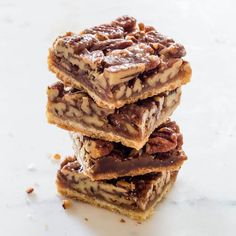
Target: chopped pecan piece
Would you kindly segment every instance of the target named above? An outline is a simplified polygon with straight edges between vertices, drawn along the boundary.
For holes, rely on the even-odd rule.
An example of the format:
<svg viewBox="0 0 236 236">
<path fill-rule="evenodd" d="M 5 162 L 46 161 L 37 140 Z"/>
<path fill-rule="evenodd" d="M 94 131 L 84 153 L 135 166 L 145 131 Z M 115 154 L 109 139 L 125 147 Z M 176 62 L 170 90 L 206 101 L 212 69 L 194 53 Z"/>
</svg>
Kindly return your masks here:
<svg viewBox="0 0 236 236">
<path fill-rule="evenodd" d="M 118 65 L 127 64 L 136 64 L 143 63 L 145 66 L 145 70 L 150 70 L 156 68 L 159 63 L 159 61 L 158 56 L 153 55 L 154 53 L 153 49 L 149 46 L 144 44 L 140 44 L 138 45 L 134 45 L 127 48 L 123 50 L 115 50 L 109 53 L 108 54 L 104 59 L 106 67 Z"/>
<path fill-rule="evenodd" d="M 71 207 L 72 203 L 70 200 L 66 199 L 64 199 L 62 203 L 62 207 L 65 209 L 67 209 Z"/>
<path fill-rule="evenodd" d="M 34 190 L 34 188 L 30 187 L 26 189 L 26 193 L 28 194 L 31 194 Z"/>
<path fill-rule="evenodd" d="M 56 98 L 63 96 L 64 85 L 59 83 L 56 83 L 52 85 L 53 86 L 48 87 L 47 94 L 50 101 L 54 102 L 58 99 Z"/>
<path fill-rule="evenodd" d="M 104 71 L 104 76 L 110 79 L 110 85 L 115 85 L 124 81 L 120 81 L 120 79 L 128 77 L 133 76 L 142 72 L 151 70 L 157 67 L 160 61 L 157 55 L 153 55 L 154 51 L 150 46 L 143 44 L 140 44 L 132 46 L 122 50 L 115 50 L 110 53 L 104 58 L 105 66 L 107 67 Z"/>
<path fill-rule="evenodd" d="M 130 39 L 131 40 L 135 43 L 146 43 L 150 45 L 158 54 L 163 55 L 170 57 L 180 58 L 186 54 L 184 47 L 180 44 L 174 42 L 174 40 L 163 35 L 158 32 L 152 27 L 147 26 L 147 27 L 142 24 L 138 27 L 141 27 L 139 31 L 132 32 L 126 36 L 126 39 Z"/>
<path fill-rule="evenodd" d="M 169 46 L 170 47 L 165 48 L 160 51 L 160 55 L 165 55 L 163 56 L 169 57 L 180 58 L 186 55 L 186 53 L 185 49 L 181 44 L 177 43 L 174 43 Z"/>
<path fill-rule="evenodd" d="M 124 130 L 126 126 L 126 125 L 130 119 L 132 122 L 131 121 L 129 125 L 130 125 L 136 130 L 140 122 L 140 118 L 142 117 L 144 110 L 141 110 L 136 104 L 132 104 L 128 107 L 126 106 L 120 109 L 121 110 L 117 113 L 111 114 L 109 116 L 109 120 L 111 123 L 112 124 L 118 128 L 121 126 Z M 151 102 L 150 107 L 150 109 L 155 106 L 155 103 Z M 131 131 L 127 129 L 126 129 L 127 132 Z"/>
<path fill-rule="evenodd" d="M 113 26 L 109 24 L 101 24 L 103 25 L 93 27 L 89 29 L 84 30 L 81 34 L 83 35 L 86 34 L 91 34 L 96 35 L 97 38 L 102 41 L 103 40 L 119 38 L 122 38 L 124 34 L 124 29 L 121 27 L 117 25 L 115 26 Z"/>
<path fill-rule="evenodd" d="M 57 153 L 53 155 L 53 159 L 58 160 L 62 159 L 61 158 L 61 155 Z"/>
<path fill-rule="evenodd" d="M 74 34 L 72 35 L 68 35 L 61 37 L 59 37 L 56 41 L 54 45 L 55 52 L 59 53 L 57 54 L 63 53 L 65 57 L 66 56 L 65 53 L 68 57 L 68 53 L 67 49 L 69 48 L 73 50 L 72 54 L 73 53 L 78 54 L 82 52 L 84 49 L 88 49 L 93 46 L 94 43 L 98 41 L 94 36 L 95 35 L 90 34 L 82 35 Z"/>
<path fill-rule="evenodd" d="M 62 168 L 69 163 L 72 163 L 77 160 L 76 157 L 72 156 L 69 156 L 67 157 L 61 162 L 60 167 Z"/>
<path fill-rule="evenodd" d="M 90 69 L 95 69 L 99 67 L 101 64 L 104 58 L 104 56 L 103 52 L 99 50 L 100 51 L 95 51 L 89 52 L 89 51 L 85 49 L 83 53 L 83 54 L 80 55 L 80 57 L 84 63 L 89 65 L 92 68 Z"/>
<path fill-rule="evenodd" d="M 114 147 L 112 142 L 107 142 L 102 140 L 98 140 L 92 139 L 90 140 L 85 140 L 84 146 L 85 150 L 89 153 L 92 158 L 99 158 L 107 155 L 113 150 L 113 146 Z"/>
<path fill-rule="evenodd" d="M 112 22 L 111 24 L 114 26 L 119 26 L 123 28 L 126 32 L 130 32 L 134 30 L 136 25 L 136 19 L 132 17 L 128 16 L 125 15 L 125 16 L 120 17 L 113 21 Z"/>
<path fill-rule="evenodd" d="M 101 50 L 106 52 L 112 50 L 119 49 L 123 49 L 128 47 L 132 45 L 134 43 L 130 40 L 124 39 L 107 39 L 109 40 L 101 41 L 97 42 L 90 50 L 91 51 L 97 50 Z"/>
</svg>

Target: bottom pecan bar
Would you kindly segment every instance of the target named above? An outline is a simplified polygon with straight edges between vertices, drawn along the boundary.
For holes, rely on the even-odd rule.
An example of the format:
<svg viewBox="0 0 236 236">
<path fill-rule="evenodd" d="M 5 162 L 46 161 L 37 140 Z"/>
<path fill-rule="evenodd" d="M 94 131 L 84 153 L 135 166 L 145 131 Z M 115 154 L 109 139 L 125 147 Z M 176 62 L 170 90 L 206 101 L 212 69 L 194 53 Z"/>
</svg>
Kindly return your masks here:
<svg viewBox="0 0 236 236">
<path fill-rule="evenodd" d="M 155 206 L 163 197 L 174 182 L 178 173 L 177 171 L 166 171 L 159 173 L 154 173 L 141 176 L 130 177 L 101 181 L 93 181 L 82 173 L 82 167 L 76 159 L 77 158 L 69 157 L 62 163 L 57 175 L 57 186 L 58 192 L 65 196 L 78 200 L 122 214 L 136 220 L 144 220 L 151 215 Z"/>
<path fill-rule="evenodd" d="M 168 120 L 156 129 L 150 136 L 148 141 L 142 149 L 138 150 L 124 146 L 122 144 L 95 139 L 83 136 L 77 133 L 72 133 L 72 137 L 74 144 L 75 153 L 84 169 L 84 173 L 93 180 L 111 179 L 126 176 L 132 176 L 141 175 L 153 172 L 161 172 L 167 170 L 178 170 L 186 159 L 186 156 L 182 149 L 183 139 L 178 126 L 174 121 Z"/>
</svg>

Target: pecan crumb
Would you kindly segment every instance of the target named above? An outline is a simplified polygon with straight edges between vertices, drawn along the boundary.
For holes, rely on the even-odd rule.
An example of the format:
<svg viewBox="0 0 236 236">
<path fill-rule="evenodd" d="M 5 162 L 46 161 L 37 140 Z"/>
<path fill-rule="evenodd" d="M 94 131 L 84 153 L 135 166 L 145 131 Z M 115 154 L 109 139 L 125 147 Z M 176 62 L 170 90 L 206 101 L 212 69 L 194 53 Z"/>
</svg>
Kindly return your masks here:
<svg viewBox="0 0 236 236">
<path fill-rule="evenodd" d="M 53 158 L 56 160 L 60 160 L 61 159 L 61 155 L 57 153 L 53 155 Z"/>
<path fill-rule="evenodd" d="M 34 188 L 30 187 L 26 189 L 26 193 L 29 194 L 33 192 L 34 190 Z"/>
<path fill-rule="evenodd" d="M 142 23 L 140 23 L 138 24 L 139 28 L 140 31 L 144 31 L 145 29 L 145 25 Z"/>
<path fill-rule="evenodd" d="M 88 221 L 88 218 L 84 218 L 85 221 Z"/>
<path fill-rule="evenodd" d="M 66 209 L 70 208 L 72 204 L 70 200 L 64 199 L 63 202 L 62 206 L 65 210 Z"/>
<path fill-rule="evenodd" d="M 125 223 L 126 222 L 122 217 L 120 220 L 121 223 Z"/>
</svg>

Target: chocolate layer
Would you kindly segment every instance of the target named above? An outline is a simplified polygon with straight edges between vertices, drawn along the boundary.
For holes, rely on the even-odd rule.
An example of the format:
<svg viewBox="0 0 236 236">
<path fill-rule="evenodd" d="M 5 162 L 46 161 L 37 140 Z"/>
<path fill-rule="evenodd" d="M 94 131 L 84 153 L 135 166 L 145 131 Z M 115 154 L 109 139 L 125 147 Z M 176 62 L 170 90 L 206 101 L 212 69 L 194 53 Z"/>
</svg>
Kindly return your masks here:
<svg viewBox="0 0 236 236">
<path fill-rule="evenodd" d="M 134 176 L 141 175 L 153 172 L 160 172 L 168 170 L 175 171 L 173 170 L 178 170 L 186 159 L 186 156 L 182 149 L 183 140 L 179 128 L 175 122 L 168 120 L 154 131 L 149 138 L 149 139 L 145 146 L 139 150 L 134 149 L 121 145 L 123 144 L 109 142 L 85 137 L 79 134 L 72 134 L 72 138 L 74 142 L 74 148 L 77 155 L 84 168 L 84 173 L 92 179 L 94 180 L 109 179 L 125 176 Z"/>
</svg>

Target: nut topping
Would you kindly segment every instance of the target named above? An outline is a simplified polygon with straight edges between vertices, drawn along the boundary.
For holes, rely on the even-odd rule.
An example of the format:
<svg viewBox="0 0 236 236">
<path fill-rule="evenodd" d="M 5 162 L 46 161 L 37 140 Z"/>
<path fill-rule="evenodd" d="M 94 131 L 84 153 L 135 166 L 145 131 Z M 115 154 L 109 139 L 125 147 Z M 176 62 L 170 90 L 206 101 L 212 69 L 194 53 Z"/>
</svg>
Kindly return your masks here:
<svg viewBox="0 0 236 236">
<path fill-rule="evenodd" d="M 108 142 L 101 140 L 94 140 L 90 139 L 92 140 L 87 140 L 84 142 L 84 146 L 85 150 L 89 153 L 91 157 L 95 159 L 104 156 L 108 155 L 113 149 L 113 144 L 112 142 Z"/>
<path fill-rule="evenodd" d="M 109 39 L 122 38 L 124 34 L 124 29 L 121 27 L 117 25 L 115 26 L 114 24 L 114 26 L 107 24 L 101 24 L 103 25 L 93 27 L 89 29 L 84 30 L 81 34 L 83 35 L 90 34 L 96 35 L 97 38 L 102 41 L 105 40 Z"/>
<path fill-rule="evenodd" d="M 167 152 L 176 148 L 182 146 L 182 136 L 179 132 L 179 128 L 175 122 L 167 121 L 166 123 L 162 125 L 157 129 L 153 132 L 146 145 L 146 152 L 149 154 Z"/>
<path fill-rule="evenodd" d="M 155 52 L 153 50 L 150 46 L 143 44 L 135 45 L 122 50 L 115 50 L 108 53 L 104 60 L 105 65 L 104 76 L 109 79 L 110 85 L 115 85 L 119 83 L 123 82 L 122 78 L 126 78 L 132 76 L 134 76 L 145 71 L 151 70 L 157 67 L 160 61 L 157 55 L 151 55 Z"/>
<path fill-rule="evenodd" d="M 73 50 L 71 53 L 79 54 L 80 53 L 85 49 L 89 49 L 94 43 L 98 41 L 92 34 L 80 35 L 74 34 L 71 34 L 64 36 L 57 39 L 53 46 L 56 53 L 57 52 L 58 54 L 62 53 L 65 57 L 68 57 L 68 53 L 67 49 L 69 48 Z"/>
<path fill-rule="evenodd" d="M 165 48 L 160 51 L 160 55 L 166 55 L 164 56 L 168 57 L 180 58 L 186 55 L 186 53 L 185 49 L 182 45 L 177 43 L 174 43 L 169 46 L 170 47 Z"/>
<path fill-rule="evenodd" d="M 107 39 L 109 40 L 101 41 L 97 42 L 90 50 L 90 51 L 101 50 L 106 52 L 117 49 L 124 49 L 132 45 L 134 43 L 130 40 L 124 39 Z"/>
<path fill-rule="evenodd" d="M 126 32 L 130 32 L 130 31 L 134 30 L 134 29 L 136 25 L 136 19 L 132 17 L 127 16 L 124 16 L 120 17 L 115 20 L 111 23 L 114 26 L 119 26 L 123 28 Z"/>
<path fill-rule="evenodd" d="M 103 60 L 104 56 L 103 52 L 101 51 L 95 51 L 89 52 L 88 50 L 84 50 L 84 53 L 80 55 L 81 60 L 86 64 L 87 64 L 91 67 L 90 68 L 95 70 L 96 68 L 100 66 Z"/>
<path fill-rule="evenodd" d="M 156 138 L 151 138 L 146 145 L 146 152 L 149 154 L 153 154 L 159 152 L 165 152 L 169 151 L 173 149 L 177 146 L 177 140 L 170 141 L 170 140 L 160 137 L 154 137 Z"/>
<path fill-rule="evenodd" d="M 185 50 L 183 46 L 177 43 L 172 39 L 160 34 L 154 27 L 146 25 L 142 23 L 137 23 L 135 18 L 124 15 L 107 24 L 103 24 L 86 29 L 79 34 L 69 33 L 57 38 L 49 52 L 49 69 L 55 73 L 55 69 L 66 72 L 68 78 L 57 75 L 68 86 L 85 89 L 100 107 L 117 108 L 121 107 L 131 101 L 136 101 L 141 98 L 140 92 L 144 92 L 145 96 L 151 96 L 156 90 L 160 92 L 163 86 L 182 69 L 184 62 L 181 57 L 185 55 Z M 138 88 L 131 87 L 127 89 L 130 85 L 133 85 L 136 79 L 140 79 L 142 83 L 138 83 Z M 53 100 L 57 95 L 57 90 L 50 92 L 50 99 Z M 173 69 L 175 61 L 180 60 L 182 65 Z M 191 72 L 189 67 L 188 71 L 189 77 Z M 173 78 L 180 81 L 179 77 Z M 124 84 L 126 88 L 121 87 Z M 168 73 L 163 72 L 168 71 Z"/>
</svg>

